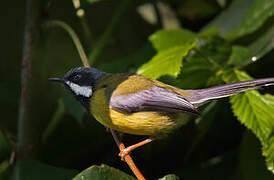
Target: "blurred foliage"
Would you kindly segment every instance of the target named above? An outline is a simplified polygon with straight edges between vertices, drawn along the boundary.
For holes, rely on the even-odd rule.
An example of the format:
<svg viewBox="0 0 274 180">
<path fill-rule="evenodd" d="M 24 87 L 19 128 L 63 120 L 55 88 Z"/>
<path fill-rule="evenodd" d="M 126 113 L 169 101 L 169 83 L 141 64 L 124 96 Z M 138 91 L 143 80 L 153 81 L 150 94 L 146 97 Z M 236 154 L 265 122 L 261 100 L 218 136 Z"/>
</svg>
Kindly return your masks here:
<svg viewBox="0 0 274 180">
<path fill-rule="evenodd" d="M 116 73 L 123 72 L 138 73 L 183 88 L 203 88 L 220 84 L 256 78 L 274 76 L 273 66 L 274 44 L 274 0 L 194 0 L 136 1 L 122 0 L 118 1 L 106 0 L 74 0 L 72 1 L 47 1 L 42 23 L 53 20 L 59 20 L 65 22 L 74 29 L 95 67 L 108 72 Z M 0 127 L 0 180 L 13 179 L 17 180 L 32 179 L 134 179 L 126 164 L 120 161 L 117 148 L 110 134 L 99 123 L 86 113 L 82 107 L 70 94 L 54 84 L 47 81 L 48 77 L 63 76 L 68 69 L 82 65 L 77 51 L 68 34 L 58 29 L 42 29 L 40 41 L 35 51 L 36 57 L 32 65 L 32 95 L 30 103 L 34 105 L 31 111 L 36 123 L 32 124 L 30 128 L 34 130 L 39 142 L 30 147 L 31 157 L 20 161 L 14 155 L 17 134 L 18 104 L 20 96 L 20 80 L 21 58 L 25 9 L 24 1 L 20 1 L 15 4 L 5 0 L 2 5 L 1 54 L 1 67 L 0 103 L 2 115 Z M 192 121 L 167 138 L 147 145 L 133 152 L 134 160 L 147 179 L 248 179 L 273 179 L 274 159 L 274 109 L 273 87 L 268 87 L 262 90 L 246 92 L 231 98 L 212 102 L 201 107 L 202 116 Z M 145 4 L 153 7 L 147 9 L 149 15 L 155 16 L 156 24 L 151 24 L 136 10 Z M 182 26 L 177 29 L 164 29 L 162 19 L 175 18 Z M 138 142 L 142 137 L 122 134 L 123 141 L 128 145 Z M 177 15 L 171 17 L 167 11 L 171 11 Z"/>
</svg>

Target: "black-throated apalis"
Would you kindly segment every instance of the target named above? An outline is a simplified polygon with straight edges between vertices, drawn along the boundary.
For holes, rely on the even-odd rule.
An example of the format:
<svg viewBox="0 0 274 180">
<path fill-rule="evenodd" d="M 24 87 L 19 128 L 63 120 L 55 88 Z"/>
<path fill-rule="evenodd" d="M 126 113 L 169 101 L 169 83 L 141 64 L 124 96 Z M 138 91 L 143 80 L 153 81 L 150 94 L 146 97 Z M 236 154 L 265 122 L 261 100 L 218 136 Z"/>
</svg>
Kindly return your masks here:
<svg viewBox="0 0 274 180">
<path fill-rule="evenodd" d="M 134 149 L 147 143 L 153 140 L 167 135 L 187 122 L 186 118 L 183 117 L 187 114 L 199 115 L 198 106 L 209 100 L 231 96 L 247 90 L 251 90 L 259 88 L 263 86 L 274 85 L 274 78 L 268 78 L 232 83 L 204 89 L 192 90 L 183 90 L 163 83 L 159 81 L 150 79 L 140 75 L 116 74 L 105 73 L 94 68 L 79 67 L 71 70 L 62 78 L 51 78 L 51 80 L 63 83 L 83 106 L 95 117 L 95 119 L 105 126 L 112 129 L 125 133 L 137 135 L 145 135 L 150 137 L 146 140 L 131 146 L 119 153 L 122 158 Z"/>
</svg>

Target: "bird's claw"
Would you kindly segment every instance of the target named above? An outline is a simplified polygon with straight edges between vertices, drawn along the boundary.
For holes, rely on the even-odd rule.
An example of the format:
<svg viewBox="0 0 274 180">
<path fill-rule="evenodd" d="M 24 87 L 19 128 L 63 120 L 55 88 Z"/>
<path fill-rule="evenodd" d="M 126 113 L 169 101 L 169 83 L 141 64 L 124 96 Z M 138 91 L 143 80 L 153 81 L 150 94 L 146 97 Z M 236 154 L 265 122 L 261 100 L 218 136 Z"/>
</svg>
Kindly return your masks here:
<svg viewBox="0 0 274 180">
<path fill-rule="evenodd" d="M 119 154 L 119 156 L 120 156 L 122 161 L 125 161 L 125 157 L 129 154 L 131 150 L 128 148 L 124 148 L 126 149 L 122 149 Z"/>
</svg>

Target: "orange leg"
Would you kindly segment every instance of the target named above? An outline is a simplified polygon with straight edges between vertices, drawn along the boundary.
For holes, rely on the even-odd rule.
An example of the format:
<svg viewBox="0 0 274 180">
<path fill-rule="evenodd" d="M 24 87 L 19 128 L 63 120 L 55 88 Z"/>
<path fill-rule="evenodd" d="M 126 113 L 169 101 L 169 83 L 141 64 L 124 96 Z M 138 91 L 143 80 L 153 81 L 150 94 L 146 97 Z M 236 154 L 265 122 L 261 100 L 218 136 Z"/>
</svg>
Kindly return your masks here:
<svg viewBox="0 0 274 180">
<path fill-rule="evenodd" d="M 124 161 L 126 155 L 127 155 L 133 150 L 148 143 L 152 141 L 153 140 L 149 138 L 145 140 L 130 146 L 126 148 L 121 148 L 120 146 L 120 151 L 119 156 L 122 158 L 120 159 Z"/>
</svg>

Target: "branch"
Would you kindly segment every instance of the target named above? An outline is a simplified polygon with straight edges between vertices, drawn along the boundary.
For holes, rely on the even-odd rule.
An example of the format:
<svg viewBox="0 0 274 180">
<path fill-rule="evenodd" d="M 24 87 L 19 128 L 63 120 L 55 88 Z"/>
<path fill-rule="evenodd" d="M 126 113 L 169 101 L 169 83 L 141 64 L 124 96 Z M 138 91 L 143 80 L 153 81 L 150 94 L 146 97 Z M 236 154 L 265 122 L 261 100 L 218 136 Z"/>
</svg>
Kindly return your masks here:
<svg viewBox="0 0 274 180">
<path fill-rule="evenodd" d="M 34 49 L 35 45 L 38 41 L 38 35 L 40 27 L 38 23 L 40 19 L 41 5 L 39 1 L 35 0 L 26 0 L 26 12 L 24 33 L 23 48 L 22 62 L 21 71 L 21 90 L 19 106 L 18 129 L 18 139 L 16 151 L 17 151 L 17 159 L 21 160 L 22 159 L 29 155 L 34 140 L 33 129 L 32 130 L 33 123 L 31 119 L 30 112 L 30 108 L 29 108 L 31 96 L 30 90 L 31 72 L 31 65 L 34 58 Z"/>
<path fill-rule="evenodd" d="M 125 156 L 125 160 L 128 165 L 137 178 L 139 180 L 145 180 L 144 176 L 142 174 L 137 167 L 134 162 L 130 155 L 129 154 Z M 124 148 L 125 150 L 125 146 L 118 138 L 115 131 L 111 129 L 110 130 L 110 131 L 117 145 L 121 152 Z"/>
</svg>

